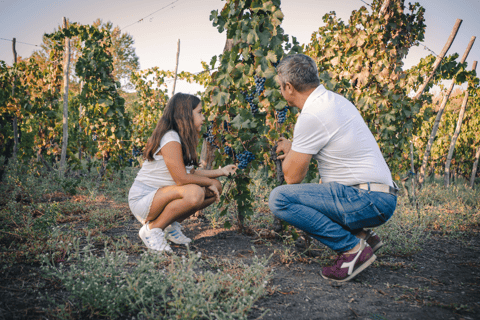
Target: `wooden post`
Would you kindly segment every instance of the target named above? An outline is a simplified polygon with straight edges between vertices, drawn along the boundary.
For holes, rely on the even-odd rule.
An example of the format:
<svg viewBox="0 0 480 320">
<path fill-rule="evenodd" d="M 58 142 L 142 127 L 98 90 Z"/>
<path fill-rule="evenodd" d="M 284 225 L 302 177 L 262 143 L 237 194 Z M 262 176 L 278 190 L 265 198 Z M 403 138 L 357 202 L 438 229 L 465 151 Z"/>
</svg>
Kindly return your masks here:
<svg viewBox="0 0 480 320">
<path fill-rule="evenodd" d="M 416 198 L 415 187 L 416 189 L 415 182 L 415 175 L 414 160 L 414 156 L 413 141 L 410 141 L 410 145 L 411 161 L 411 177 L 412 175 L 411 184 L 411 188 L 412 202 L 415 203 L 416 203 Z"/>
<path fill-rule="evenodd" d="M 385 0 L 379 12 L 379 17 L 380 15 L 379 19 L 380 18 L 386 13 L 388 8 L 389 8 L 391 1 L 392 0 Z"/>
<path fill-rule="evenodd" d="M 79 133 L 78 142 L 78 159 L 81 160 L 82 160 L 82 150 L 81 137 L 82 133 L 81 120 L 83 112 L 83 108 L 82 104 L 80 104 L 79 109 L 79 120 L 78 135 Z M 82 81 L 81 80 L 80 87 L 80 94 L 83 90 L 84 82 Z"/>
<path fill-rule="evenodd" d="M 70 52 L 70 43 L 69 38 L 65 38 L 65 44 L 64 67 L 64 86 L 63 109 L 63 129 L 62 146 L 59 175 L 62 175 L 66 168 L 66 157 L 68 141 L 68 102 L 69 80 L 69 74 Z M 67 21 L 65 17 L 63 17 L 63 28 L 66 29 L 67 27 Z"/>
<path fill-rule="evenodd" d="M 444 183 L 445 187 L 448 187 L 450 183 L 449 176 L 451 162 L 453 155 L 455 147 L 456 142 L 460 133 L 463 120 L 469 96 L 468 88 L 467 88 L 462 104 L 457 122 L 455 131 L 451 141 L 450 148 L 448 153 L 446 162 L 445 166 Z M 473 61 L 472 70 L 475 71 L 477 65 L 477 61 Z"/>
<path fill-rule="evenodd" d="M 178 39 L 177 46 L 176 64 L 175 68 L 174 83 L 173 82 L 172 97 L 175 93 L 176 83 L 177 79 L 177 75 L 179 59 L 180 49 L 180 39 Z"/>
<path fill-rule="evenodd" d="M 461 19 L 457 19 L 452 31 L 447 41 L 447 42 L 439 55 L 438 55 L 436 60 L 433 66 L 433 69 L 430 75 L 427 79 L 422 85 L 419 89 L 414 99 L 415 100 L 419 99 L 428 84 L 433 77 L 436 71 L 436 70 L 449 49 L 455 38 L 462 21 Z"/>
<path fill-rule="evenodd" d="M 418 177 L 419 186 L 423 185 L 424 179 L 426 166 L 427 166 L 431 150 L 442 116 L 450 95 L 453 90 L 455 84 L 453 80 L 444 98 L 443 99 L 439 109 L 437 113 L 433 128 L 427 144 Z M 476 37 L 472 37 L 462 58 L 460 63 L 464 63 L 472 47 Z"/>
<path fill-rule="evenodd" d="M 18 121 L 16 113 L 15 114 L 13 118 L 13 129 L 14 139 L 13 158 L 15 159 L 17 156 L 19 147 L 18 128 Z M 14 64 L 17 64 L 16 40 L 16 38 L 13 38 L 12 43 L 12 47 L 14 59 Z M 13 98 L 15 94 L 16 84 L 16 76 L 15 74 L 12 89 L 12 96 Z"/>
<path fill-rule="evenodd" d="M 476 176 L 478 166 L 480 155 L 480 145 L 477 149 L 474 164 L 472 170 L 472 172 L 470 180 L 470 188 L 472 188 L 473 189 Z"/>
</svg>

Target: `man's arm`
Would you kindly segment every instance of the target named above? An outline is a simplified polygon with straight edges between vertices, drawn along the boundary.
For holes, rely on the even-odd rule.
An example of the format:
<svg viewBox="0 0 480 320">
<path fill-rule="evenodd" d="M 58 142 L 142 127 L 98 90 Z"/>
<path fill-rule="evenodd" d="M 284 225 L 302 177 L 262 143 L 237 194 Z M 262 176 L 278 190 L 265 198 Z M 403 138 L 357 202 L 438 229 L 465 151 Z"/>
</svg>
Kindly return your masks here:
<svg viewBox="0 0 480 320">
<path fill-rule="evenodd" d="M 277 157 L 279 159 L 283 159 L 282 165 L 282 169 L 284 174 L 284 178 L 287 184 L 299 184 L 305 177 L 308 171 L 310 161 L 313 155 L 301 153 L 291 150 L 291 142 L 285 138 L 281 138 L 278 142 L 277 152 L 284 152 L 284 154 Z"/>
</svg>

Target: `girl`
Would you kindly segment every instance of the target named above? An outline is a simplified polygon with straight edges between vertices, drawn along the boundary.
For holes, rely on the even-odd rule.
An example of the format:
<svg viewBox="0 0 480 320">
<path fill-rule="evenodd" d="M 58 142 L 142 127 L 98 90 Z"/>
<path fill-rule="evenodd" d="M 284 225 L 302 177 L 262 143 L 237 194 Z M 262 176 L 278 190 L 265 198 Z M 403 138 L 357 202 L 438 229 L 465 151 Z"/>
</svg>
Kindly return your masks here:
<svg viewBox="0 0 480 320">
<path fill-rule="evenodd" d="M 200 210 L 210 205 L 218 199 L 222 190 L 220 182 L 214 178 L 233 174 L 238 168 L 232 164 L 216 170 L 193 170 L 194 166 L 198 165 L 196 149 L 199 141 L 199 133 L 205 118 L 202 113 L 202 106 L 199 98 L 188 94 L 177 93 L 169 101 L 152 135 L 148 140 L 143 156 L 145 160 L 130 190 L 128 199 L 130 208 L 133 214 L 143 225 L 139 232 L 140 237 L 148 249 L 159 251 L 172 251 L 166 240 L 179 244 L 188 244 L 191 240 L 182 233 L 180 222 Z"/>
</svg>

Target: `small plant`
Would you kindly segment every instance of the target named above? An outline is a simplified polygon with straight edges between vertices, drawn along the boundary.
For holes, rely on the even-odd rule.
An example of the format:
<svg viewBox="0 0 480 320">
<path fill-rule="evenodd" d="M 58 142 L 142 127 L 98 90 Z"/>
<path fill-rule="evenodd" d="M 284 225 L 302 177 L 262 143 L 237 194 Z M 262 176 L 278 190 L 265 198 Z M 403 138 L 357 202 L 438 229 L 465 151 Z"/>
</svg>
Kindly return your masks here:
<svg viewBox="0 0 480 320">
<path fill-rule="evenodd" d="M 91 251 L 91 243 L 80 250 L 79 241 L 75 241 L 74 249 L 65 262 L 57 264 L 55 260 L 46 254 L 43 259 L 43 269 L 47 276 L 58 278 L 77 302 L 76 310 L 81 313 L 97 314 L 110 318 L 116 318 L 125 314 L 148 318 L 189 319 L 246 319 L 247 312 L 258 298 L 265 294 L 265 287 L 270 277 L 270 272 L 266 267 L 267 259 L 254 256 L 251 265 L 222 262 L 224 270 L 220 271 L 220 263 L 214 260 L 209 264 L 203 261 L 200 255 L 189 251 L 186 257 L 172 256 L 144 253 L 134 267 L 128 267 L 128 255 L 117 247 L 111 250 L 105 245 L 104 257 L 97 257 Z M 215 271 L 207 266 L 218 266 Z"/>
</svg>

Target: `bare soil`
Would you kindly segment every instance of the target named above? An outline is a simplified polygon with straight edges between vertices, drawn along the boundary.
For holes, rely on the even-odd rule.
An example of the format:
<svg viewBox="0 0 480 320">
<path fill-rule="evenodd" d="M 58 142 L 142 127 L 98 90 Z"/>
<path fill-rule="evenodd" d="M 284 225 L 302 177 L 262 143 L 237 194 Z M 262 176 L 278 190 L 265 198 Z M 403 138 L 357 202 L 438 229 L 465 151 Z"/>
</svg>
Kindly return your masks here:
<svg viewBox="0 0 480 320">
<path fill-rule="evenodd" d="M 207 257 L 221 259 L 226 258 L 248 263 L 254 254 L 253 245 L 257 255 L 272 256 L 269 264 L 274 274 L 268 286 L 268 295 L 257 301 L 248 315 L 249 319 L 413 319 L 480 319 L 480 232 L 459 240 L 434 234 L 424 243 L 421 251 L 408 257 L 392 256 L 378 252 L 376 262 L 350 282 L 339 284 L 324 280 L 320 275 L 322 265 L 316 259 L 302 255 L 293 260 L 286 261 L 281 254 L 285 248 L 281 240 L 274 238 L 266 241 L 258 236 L 263 233 L 268 238 L 272 233 L 268 230 L 258 230 L 245 233 L 219 228 L 213 229 L 208 221 L 198 218 L 192 218 L 184 222 L 185 234 L 193 239 L 191 249 Z M 48 319 L 48 314 L 44 309 L 47 305 L 40 292 L 53 292 L 62 290 L 61 284 L 42 277 L 38 266 L 26 265 L 17 265 L 12 268 L 0 268 L 0 319 Z M 107 235 L 126 234 L 131 241 L 141 243 L 138 233 L 139 223 L 134 219 L 126 221 L 122 228 L 105 231 Z M 175 253 L 182 254 L 187 250 L 182 246 L 172 246 Z"/>
</svg>

